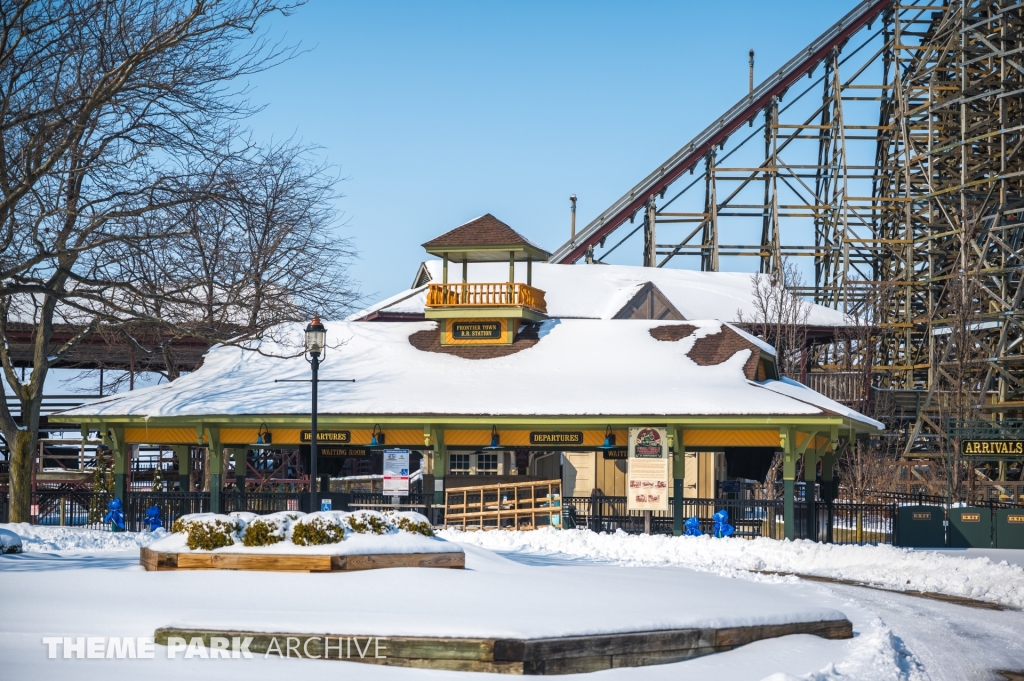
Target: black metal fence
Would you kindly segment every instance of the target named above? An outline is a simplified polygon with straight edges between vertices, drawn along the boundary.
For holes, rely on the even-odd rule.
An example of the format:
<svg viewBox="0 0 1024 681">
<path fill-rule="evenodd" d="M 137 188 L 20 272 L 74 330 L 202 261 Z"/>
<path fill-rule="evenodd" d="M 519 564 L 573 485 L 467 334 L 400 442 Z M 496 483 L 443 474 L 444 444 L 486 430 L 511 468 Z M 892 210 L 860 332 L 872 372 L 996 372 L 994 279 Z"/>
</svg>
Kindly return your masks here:
<svg viewBox="0 0 1024 681">
<path fill-rule="evenodd" d="M 897 503 L 818 502 L 812 519 L 809 504 L 798 500 L 794 505 L 794 533 L 796 537 L 835 543 L 893 543 Z M 782 539 L 785 535 L 783 500 L 683 499 L 683 518 L 698 517 L 702 532 L 709 534 L 713 531 L 713 513 L 723 509 L 727 511 L 736 536 L 747 538 L 763 537 Z M 33 524 L 108 529 L 110 524 L 103 522 L 109 497 L 88 491 L 47 490 L 35 492 L 32 498 L 32 520 Z M 641 533 L 645 527 L 644 513 L 626 511 L 626 497 L 565 497 L 565 526 L 605 532 Z M 130 492 L 123 506 L 127 531 L 146 530 L 146 509 L 156 506 L 164 528 L 171 528 L 175 519 L 183 515 L 210 511 L 210 494 L 198 492 Z M 333 505 L 340 510 L 412 510 L 423 514 L 436 524 L 443 523 L 443 505 L 435 505 L 433 494 L 412 494 L 400 497 L 363 493 L 345 495 Z M 221 495 L 221 512 L 245 511 L 263 513 L 290 510 L 306 510 L 309 494 L 297 492 L 229 492 Z M 672 511 L 652 513 L 650 531 L 657 534 L 672 534 L 674 527 Z M 7 521 L 7 494 L 0 492 L 0 521 Z M 928 499 L 914 495 L 914 502 L 930 503 Z"/>
<path fill-rule="evenodd" d="M 896 504 L 864 504 L 848 502 L 820 502 L 814 505 L 814 514 L 811 518 L 811 504 L 798 500 L 794 505 L 794 537 L 834 543 L 892 543 Z M 703 534 L 712 534 L 714 523 L 713 514 L 721 509 L 728 512 L 729 522 L 735 529 L 734 536 L 746 538 L 764 537 L 778 539 L 785 538 L 784 500 L 684 499 L 682 504 L 683 518 L 697 517 Z M 644 513 L 626 511 L 626 497 L 565 497 L 567 526 L 606 532 L 621 530 L 628 533 L 640 533 L 645 529 Z M 671 534 L 674 529 L 672 511 L 651 513 L 651 533 Z M 675 500 L 669 500 L 670 509 Z"/>
<path fill-rule="evenodd" d="M 308 493 L 300 492 L 229 492 L 221 494 L 221 512 L 226 513 L 241 511 L 262 514 L 284 511 L 304 511 L 308 503 Z"/>
<path fill-rule="evenodd" d="M 154 506 L 160 509 L 160 516 L 163 527 L 170 530 L 178 517 L 194 513 L 210 512 L 210 494 L 201 492 L 171 492 L 157 493 L 147 492 L 145 493 L 129 493 L 126 497 L 126 502 L 124 506 L 126 529 L 130 531 L 141 531 L 148 528 L 145 522 L 146 510 Z"/>
<path fill-rule="evenodd" d="M 110 529 L 110 523 L 104 521 L 111 497 L 105 494 L 79 490 L 39 490 L 32 494 L 30 509 L 30 517 L 33 524 L 48 526 L 62 526 L 98 529 Z M 160 511 L 159 517 L 165 527 L 170 528 L 174 520 L 183 515 L 210 511 L 209 493 L 182 493 L 178 492 L 152 493 L 128 493 L 122 505 L 126 529 L 130 531 L 140 531 L 147 528 L 145 517 L 146 510 L 155 505 Z M 8 522 L 8 493 L 4 492 L 0 494 L 0 522 Z"/>
</svg>

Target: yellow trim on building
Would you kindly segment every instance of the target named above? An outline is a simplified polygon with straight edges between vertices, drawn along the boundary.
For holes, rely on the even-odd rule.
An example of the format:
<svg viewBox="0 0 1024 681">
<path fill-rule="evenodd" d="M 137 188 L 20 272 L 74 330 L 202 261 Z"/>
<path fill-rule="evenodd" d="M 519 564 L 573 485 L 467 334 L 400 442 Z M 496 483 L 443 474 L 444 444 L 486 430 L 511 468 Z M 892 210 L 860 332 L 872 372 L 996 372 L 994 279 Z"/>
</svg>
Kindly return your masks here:
<svg viewBox="0 0 1024 681">
<path fill-rule="evenodd" d="M 533 431 L 527 430 L 498 430 L 501 447 L 521 446 L 537 448 L 548 447 L 558 448 L 557 444 L 548 444 L 530 443 L 530 432 L 557 433 L 561 432 L 570 433 L 582 433 L 583 439 L 582 443 L 567 445 L 573 447 L 598 447 L 604 444 L 605 430 L 585 430 L 569 428 L 556 428 L 552 429 L 538 428 Z M 456 447 L 463 446 L 480 447 L 490 445 L 491 430 L 467 429 L 446 429 L 444 433 L 446 447 Z M 617 447 L 626 448 L 628 430 L 613 431 L 616 437 Z"/>
<path fill-rule="evenodd" d="M 778 429 L 750 430 L 725 430 L 697 429 L 683 429 L 683 445 L 691 447 L 719 446 L 764 447 L 781 447 L 781 442 Z"/>
</svg>

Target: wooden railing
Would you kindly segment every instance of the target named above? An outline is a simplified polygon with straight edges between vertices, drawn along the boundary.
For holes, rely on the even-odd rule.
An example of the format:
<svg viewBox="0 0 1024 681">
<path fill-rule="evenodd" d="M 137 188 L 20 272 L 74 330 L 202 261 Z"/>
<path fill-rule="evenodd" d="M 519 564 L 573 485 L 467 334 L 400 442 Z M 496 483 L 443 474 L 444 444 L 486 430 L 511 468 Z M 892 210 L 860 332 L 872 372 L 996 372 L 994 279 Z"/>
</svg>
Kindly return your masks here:
<svg viewBox="0 0 1024 681">
<path fill-rule="evenodd" d="M 452 283 L 448 284 L 429 284 L 426 307 L 498 307 L 519 306 L 528 308 L 541 312 L 546 312 L 546 303 L 543 291 L 523 283 Z"/>
<path fill-rule="evenodd" d="M 866 401 L 867 381 L 863 371 L 835 371 L 824 373 L 807 373 L 805 382 L 808 387 L 838 402 L 850 406 Z"/>
</svg>

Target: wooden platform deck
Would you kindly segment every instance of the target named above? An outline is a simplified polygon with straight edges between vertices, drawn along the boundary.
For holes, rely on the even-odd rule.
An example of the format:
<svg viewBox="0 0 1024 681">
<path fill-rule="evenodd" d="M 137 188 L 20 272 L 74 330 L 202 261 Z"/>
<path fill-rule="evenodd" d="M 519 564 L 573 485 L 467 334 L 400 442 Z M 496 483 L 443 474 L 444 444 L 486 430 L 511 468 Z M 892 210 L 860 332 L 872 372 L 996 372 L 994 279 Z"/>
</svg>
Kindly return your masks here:
<svg viewBox="0 0 1024 681">
<path fill-rule="evenodd" d="M 463 569 L 465 565 L 465 554 L 460 552 L 441 553 L 344 555 L 340 556 L 320 555 L 229 553 L 164 553 L 142 548 L 140 552 L 140 563 L 148 571 L 183 570 L 242 570 L 296 572 L 322 572 L 349 571 L 401 567 L 415 567 Z"/>
<path fill-rule="evenodd" d="M 213 647 L 211 639 L 220 646 L 245 644 L 251 653 L 310 659 L 337 659 L 356 662 L 457 671 L 470 671 L 533 675 L 549 675 L 590 672 L 619 667 L 635 667 L 669 663 L 729 650 L 755 641 L 793 634 L 810 634 L 829 639 L 844 639 L 853 637 L 852 624 L 848 619 L 775 625 L 650 631 L 584 636 L 524 639 L 359 636 L 331 634 L 276 633 L 178 628 L 158 628 L 154 634 L 156 643 L 166 646 L 170 638 L 178 637 L 187 642 L 199 637 L 207 648 Z"/>
</svg>

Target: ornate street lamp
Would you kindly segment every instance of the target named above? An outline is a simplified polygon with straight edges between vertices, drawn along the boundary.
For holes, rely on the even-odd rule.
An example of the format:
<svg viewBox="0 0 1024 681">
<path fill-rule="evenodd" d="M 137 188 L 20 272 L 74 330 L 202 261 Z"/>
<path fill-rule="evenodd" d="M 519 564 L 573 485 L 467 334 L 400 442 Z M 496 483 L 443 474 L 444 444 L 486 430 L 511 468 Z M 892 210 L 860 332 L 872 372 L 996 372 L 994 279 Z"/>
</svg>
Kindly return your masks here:
<svg viewBox="0 0 1024 681">
<path fill-rule="evenodd" d="M 310 512 L 316 512 L 317 492 L 317 418 L 318 372 L 321 356 L 325 351 L 326 337 L 326 331 L 318 316 L 315 316 L 305 329 L 305 351 L 308 356 L 307 360 L 311 365 L 312 394 L 311 415 L 310 474 Z"/>
</svg>

